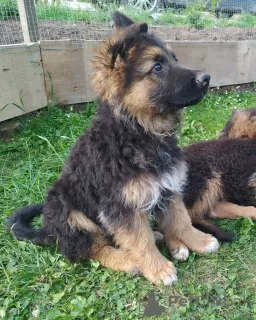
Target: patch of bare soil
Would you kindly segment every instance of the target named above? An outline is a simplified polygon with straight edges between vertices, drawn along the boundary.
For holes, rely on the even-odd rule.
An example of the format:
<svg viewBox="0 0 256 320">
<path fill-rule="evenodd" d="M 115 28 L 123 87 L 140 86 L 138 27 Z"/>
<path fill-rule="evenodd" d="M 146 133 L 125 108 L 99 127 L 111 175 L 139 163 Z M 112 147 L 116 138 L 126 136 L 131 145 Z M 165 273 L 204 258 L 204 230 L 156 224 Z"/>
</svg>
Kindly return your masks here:
<svg viewBox="0 0 256 320">
<path fill-rule="evenodd" d="M 236 28 L 232 27 L 226 28 L 219 28 L 198 30 L 193 28 L 172 26 L 155 26 L 151 28 L 162 40 L 191 41 L 208 41 L 212 42 L 219 41 L 231 41 L 256 39 L 256 27 L 250 28 Z M 92 40 L 99 40 L 103 39 L 112 32 L 112 28 L 109 24 L 97 23 L 92 24 L 84 22 L 49 21 L 41 20 L 39 22 L 40 35 L 42 40 L 61 40 L 65 39 Z M 6 21 L 0 21 L 0 44 L 9 44 L 22 43 L 23 41 L 22 31 L 20 22 L 10 20 Z"/>
</svg>

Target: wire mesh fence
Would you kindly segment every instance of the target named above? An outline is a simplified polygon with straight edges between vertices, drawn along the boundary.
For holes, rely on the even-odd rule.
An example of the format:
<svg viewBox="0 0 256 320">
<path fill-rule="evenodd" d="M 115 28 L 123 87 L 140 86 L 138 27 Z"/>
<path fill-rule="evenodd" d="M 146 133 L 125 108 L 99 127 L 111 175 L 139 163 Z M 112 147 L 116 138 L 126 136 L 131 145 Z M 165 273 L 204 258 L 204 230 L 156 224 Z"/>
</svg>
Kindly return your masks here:
<svg viewBox="0 0 256 320">
<path fill-rule="evenodd" d="M 152 30 L 163 40 L 176 41 L 172 45 L 180 61 L 190 67 L 197 68 L 205 68 L 211 75 L 211 86 L 220 86 L 247 83 L 255 81 L 255 61 L 256 53 L 255 42 L 237 42 L 241 40 L 256 40 L 256 0 L 120 0 L 116 1 L 98 0 L 89 1 L 73 0 L 0 0 L 0 61 L 2 75 L 0 101 L 0 109 L 4 108 L 0 115 L 0 122 L 22 114 L 21 110 L 13 107 L 24 103 L 26 112 L 38 109 L 55 100 L 62 104 L 69 104 L 82 103 L 95 100 L 95 96 L 90 84 L 90 59 L 93 55 L 97 46 L 96 41 L 84 41 L 104 39 L 115 30 L 111 17 L 115 9 L 122 11 L 134 20 L 147 22 Z M 3 46 L 23 43 L 30 45 L 12 46 Z"/>
<path fill-rule="evenodd" d="M 0 0 L 0 44 L 12 44 L 19 43 L 24 41 L 23 36 L 19 15 L 17 0 Z"/>
<path fill-rule="evenodd" d="M 164 40 L 185 41 L 207 41 L 205 42 L 256 39 L 256 0 L 130 0 L 119 0 L 115 1 L 99 0 L 86 1 L 50 0 L 41 1 L 27 0 L 0 0 L 0 44 L 10 44 L 41 40 L 101 40 L 113 31 L 111 15 L 115 9 L 121 10 L 135 20 L 148 22 L 153 30 Z"/>
</svg>

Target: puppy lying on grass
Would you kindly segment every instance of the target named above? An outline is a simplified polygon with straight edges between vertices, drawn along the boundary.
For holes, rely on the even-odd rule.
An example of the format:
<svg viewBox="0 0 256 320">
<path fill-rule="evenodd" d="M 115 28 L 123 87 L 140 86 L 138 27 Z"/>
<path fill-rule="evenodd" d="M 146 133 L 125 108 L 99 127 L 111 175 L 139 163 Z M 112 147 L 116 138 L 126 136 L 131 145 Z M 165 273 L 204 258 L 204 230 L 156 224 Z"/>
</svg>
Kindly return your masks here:
<svg viewBox="0 0 256 320">
<path fill-rule="evenodd" d="M 248 217 L 256 219 L 256 115 L 256 109 L 233 111 L 231 119 L 226 124 L 220 135 L 220 139 L 209 141 L 205 141 L 193 144 L 184 148 L 183 152 L 188 168 L 188 176 L 186 185 L 184 191 L 184 201 L 195 226 L 202 231 L 210 233 L 220 240 L 225 241 L 232 241 L 232 236 L 218 227 L 203 219 L 207 217 L 212 219 L 221 218 L 235 219 L 237 217 Z M 183 243 L 178 244 L 184 248 L 183 252 L 187 252 Z"/>
</svg>

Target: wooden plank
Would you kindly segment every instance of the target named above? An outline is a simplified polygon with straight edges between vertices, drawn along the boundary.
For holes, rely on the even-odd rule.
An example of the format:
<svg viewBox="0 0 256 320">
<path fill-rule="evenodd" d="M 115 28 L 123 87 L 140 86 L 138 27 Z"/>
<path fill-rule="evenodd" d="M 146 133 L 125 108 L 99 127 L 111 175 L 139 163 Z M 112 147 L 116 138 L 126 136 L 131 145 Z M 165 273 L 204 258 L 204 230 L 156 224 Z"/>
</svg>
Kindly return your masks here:
<svg viewBox="0 0 256 320">
<path fill-rule="evenodd" d="M 43 69 L 41 63 L 40 48 L 38 43 L 28 45 L 10 45 L 0 46 L 0 122 L 35 110 L 43 107 L 47 105 L 47 99 L 43 73 Z M 15 103 L 25 109 L 25 113 L 17 107 L 12 104 Z M 8 104 L 8 106 L 3 110 L 1 109 Z"/>
<path fill-rule="evenodd" d="M 52 76 L 52 81 L 46 76 L 46 90 L 49 99 L 52 85 L 57 99 L 63 104 L 70 104 L 91 101 L 95 98 L 90 82 L 90 68 L 89 61 L 95 52 L 95 50 L 100 41 L 76 41 L 72 40 L 50 41 L 41 42 L 41 50 L 44 70 L 46 75 L 48 70 Z M 256 80 L 256 41 L 220 42 L 211 43 L 207 42 L 182 42 L 168 41 L 177 55 L 181 63 L 188 67 L 200 69 L 205 69 L 211 76 L 211 87 L 248 83 Z"/>
<path fill-rule="evenodd" d="M 42 69 L 40 58 L 40 49 L 38 44 L 26 45 L 22 44 L 14 45 L 0 46 L 0 111 L 7 103 L 11 104 L 0 113 L 0 121 L 5 120 L 25 113 L 10 103 L 21 104 L 20 98 L 24 99 L 23 100 L 26 112 L 29 112 L 41 108 L 47 104 L 47 96 L 50 102 L 52 87 L 56 98 L 63 104 L 68 104 L 81 103 L 94 100 L 95 96 L 90 83 L 90 66 L 89 61 L 94 54 L 97 47 L 100 41 L 77 41 L 71 40 L 49 41 L 41 42 L 41 54 L 43 62 L 43 67 Z M 211 75 L 211 86 L 221 86 L 248 83 L 256 80 L 256 41 L 250 41 L 229 42 L 219 43 L 189 42 L 169 42 L 176 53 L 181 63 L 191 68 L 206 69 Z M 52 80 L 47 76 L 48 71 L 51 74 Z M 44 78 L 43 74 L 45 74 L 45 83 Z"/>
<path fill-rule="evenodd" d="M 18 2 L 18 6 L 20 19 L 23 33 L 24 41 L 26 43 L 35 42 L 39 41 L 39 31 L 37 17 L 36 15 L 35 4 L 34 0 L 17 0 Z"/>
<path fill-rule="evenodd" d="M 256 80 L 256 41 L 245 40 L 247 41 L 225 42 L 206 43 L 202 42 L 187 42 L 189 43 L 181 42 L 169 42 L 175 52 L 181 63 L 189 67 L 199 69 L 205 69 L 211 76 L 211 82 L 210 84 L 212 87 L 248 83 L 252 82 Z"/>
<path fill-rule="evenodd" d="M 85 41 L 81 47 L 80 42 L 72 41 L 43 41 L 41 44 L 41 49 L 42 59 L 45 76 L 46 90 L 48 99 L 51 99 L 51 88 L 52 86 L 56 99 L 62 104 L 70 104 L 91 101 L 95 98 L 90 81 L 90 59 L 92 58 L 99 41 Z M 49 72 L 51 75 L 51 80 L 48 74 Z"/>
<path fill-rule="evenodd" d="M 24 4 L 24 0 L 17 0 L 18 5 L 19 15 L 21 23 L 22 30 L 23 34 L 24 42 L 27 43 L 31 42 L 30 39 L 28 26 L 26 12 Z"/>
</svg>

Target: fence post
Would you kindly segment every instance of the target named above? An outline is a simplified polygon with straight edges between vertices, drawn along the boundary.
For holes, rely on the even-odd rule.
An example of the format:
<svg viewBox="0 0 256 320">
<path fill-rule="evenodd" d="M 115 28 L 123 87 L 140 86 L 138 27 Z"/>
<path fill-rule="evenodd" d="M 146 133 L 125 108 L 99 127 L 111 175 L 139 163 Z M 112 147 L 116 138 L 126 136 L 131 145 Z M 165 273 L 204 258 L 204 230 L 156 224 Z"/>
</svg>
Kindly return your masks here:
<svg viewBox="0 0 256 320">
<path fill-rule="evenodd" d="M 17 0 L 18 2 L 18 6 L 20 19 L 23 33 L 24 41 L 26 43 L 35 42 L 39 41 L 39 32 L 38 23 L 36 15 L 35 4 L 34 0 Z"/>
</svg>

